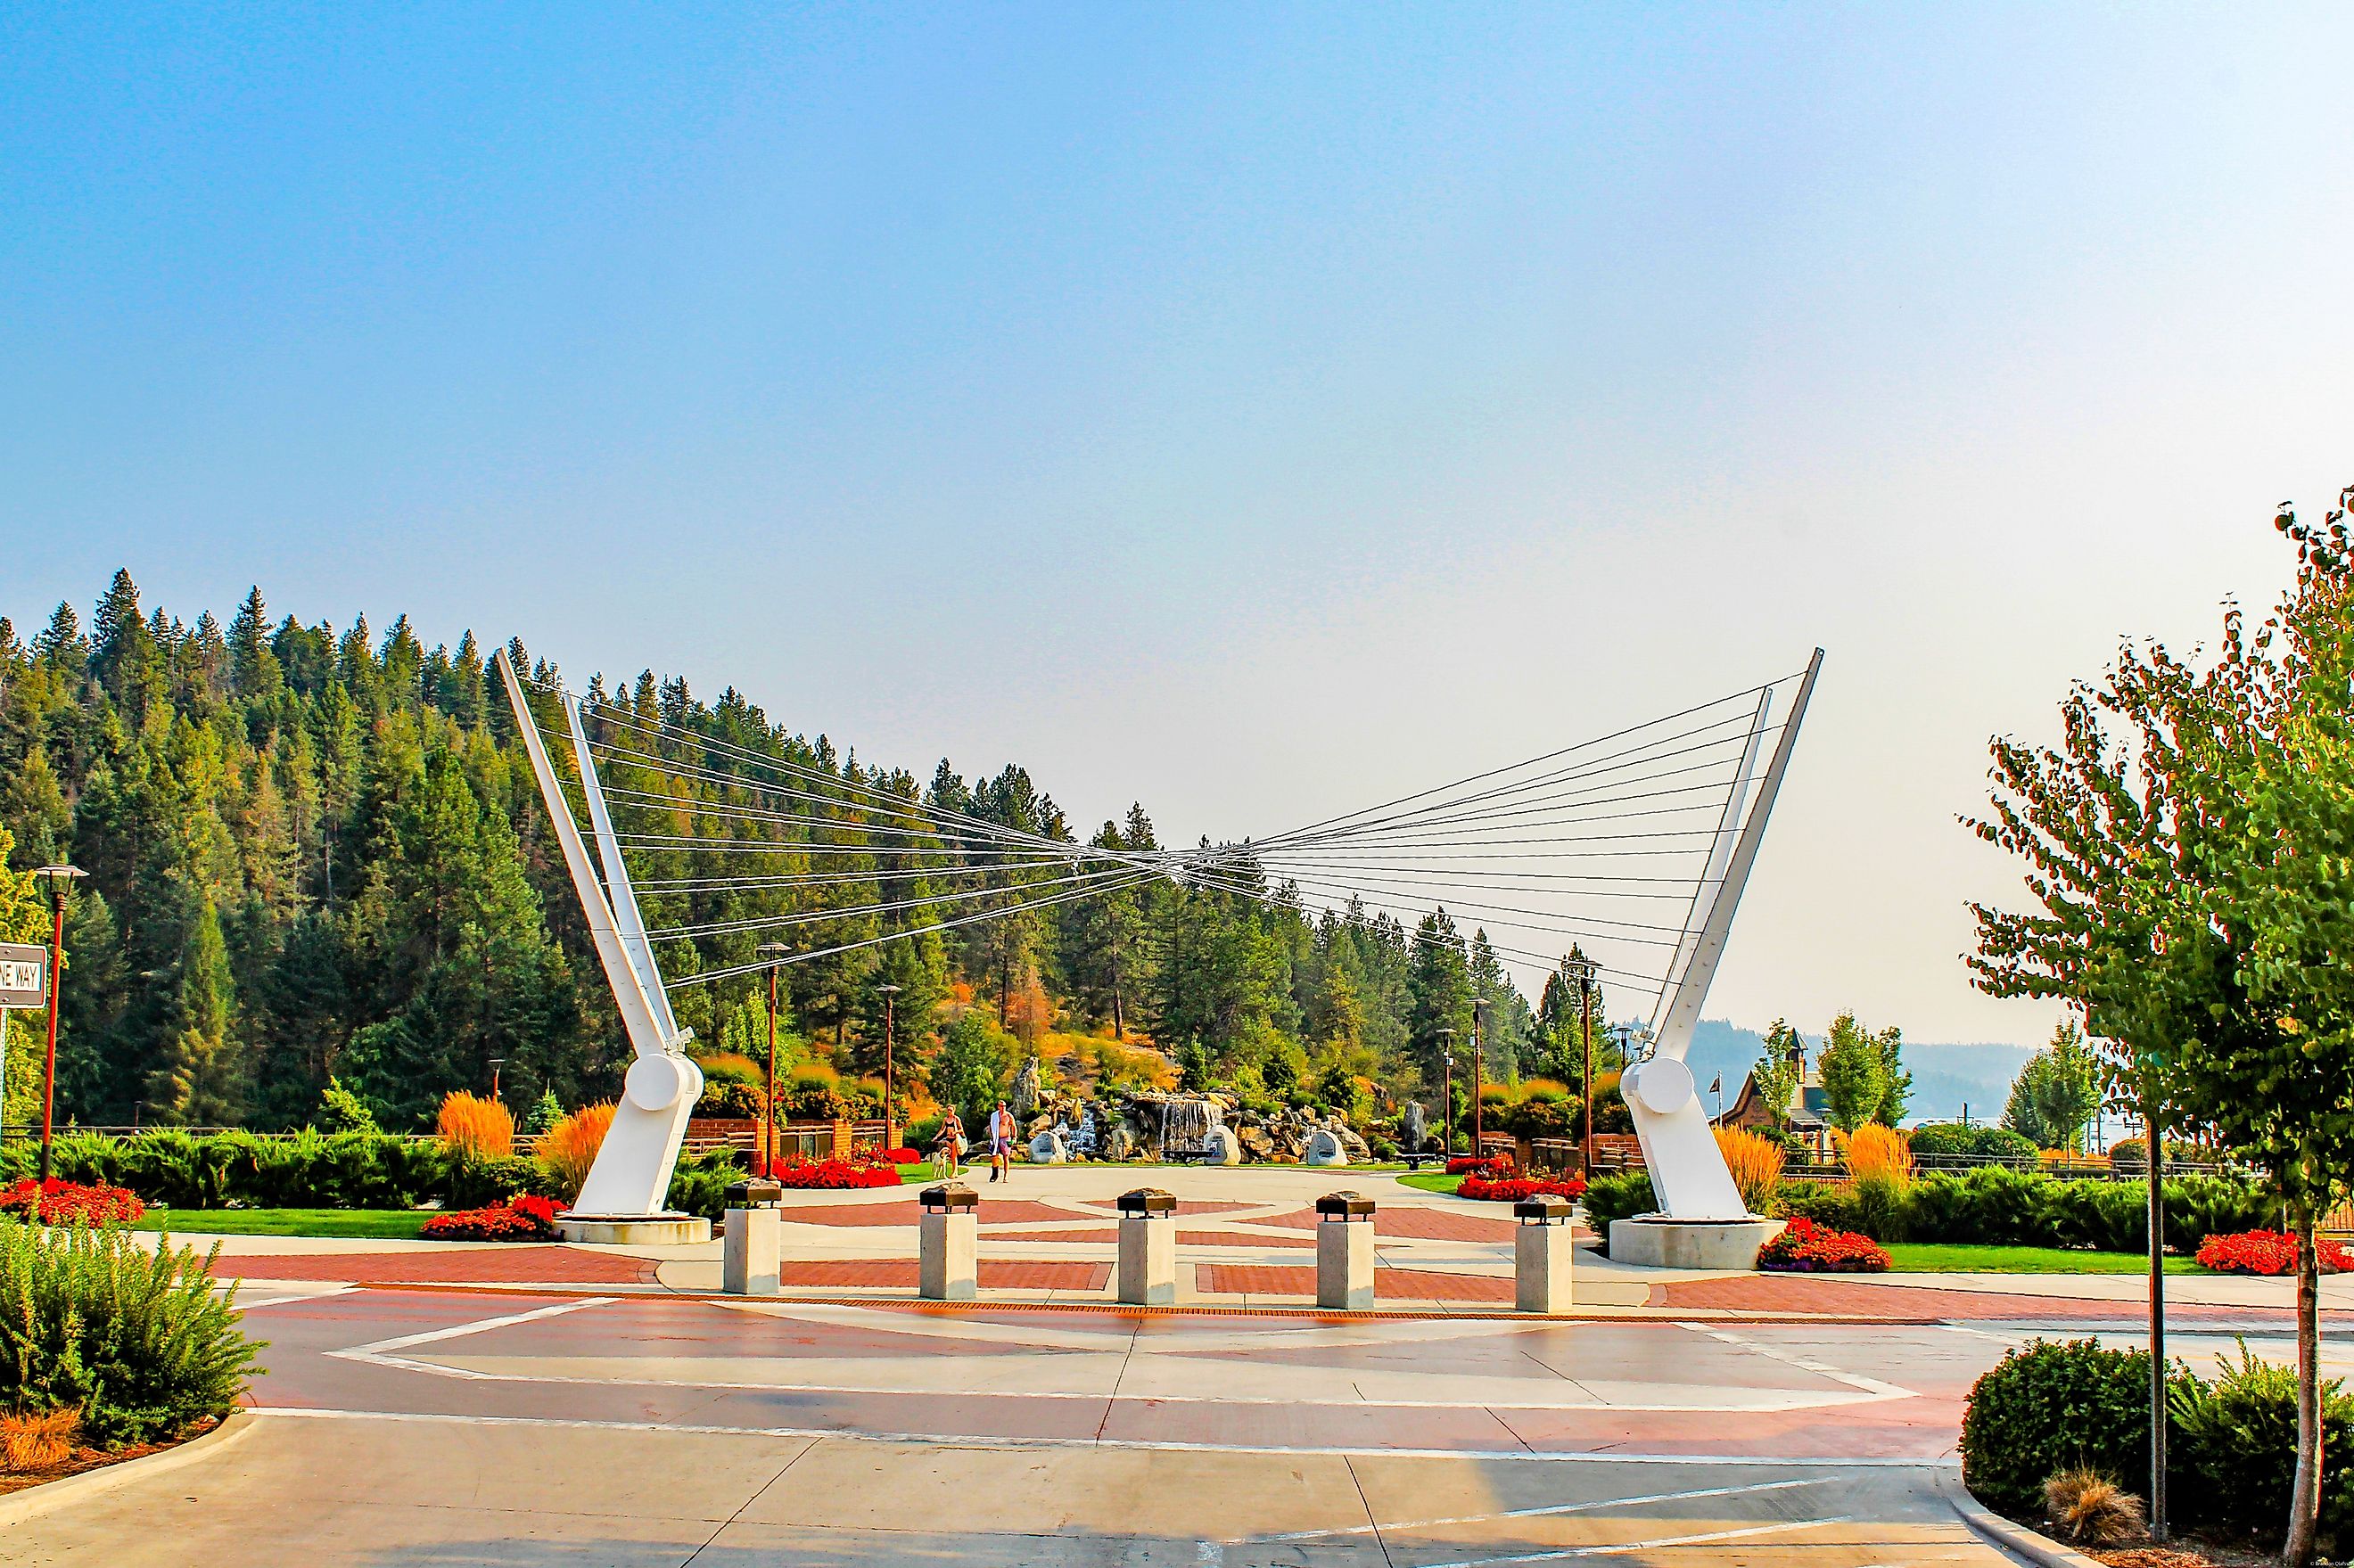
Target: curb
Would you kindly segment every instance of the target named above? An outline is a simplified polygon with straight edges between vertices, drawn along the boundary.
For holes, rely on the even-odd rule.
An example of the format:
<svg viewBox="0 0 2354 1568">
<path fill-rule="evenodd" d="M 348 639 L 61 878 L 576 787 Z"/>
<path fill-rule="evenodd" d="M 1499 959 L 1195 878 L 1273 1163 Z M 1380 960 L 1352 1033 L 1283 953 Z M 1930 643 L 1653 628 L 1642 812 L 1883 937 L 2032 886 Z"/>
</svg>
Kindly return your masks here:
<svg viewBox="0 0 2354 1568">
<path fill-rule="evenodd" d="M 122 1485 L 164 1475 L 205 1459 L 241 1439 L 256 1425 L 256 1417 L 248 1410 L 232 1411 L 214 1430 L 166 1450 L 29 1487 L 0 1498 L 0 1527 L 12 1526 L 68 1503 L 83 1500 Z"/>
<path fill-rule="evenodd" d="M 1958 1468 L 1940 1469 L 1938 1483 L 1948 1502 L 1969 1527 L 1992 1543 L 2041 1568 L 2104 1568 L 2096 1560 L 1988 1510 L 1971 1495 L 1962 1482 Z"/>
</svg>

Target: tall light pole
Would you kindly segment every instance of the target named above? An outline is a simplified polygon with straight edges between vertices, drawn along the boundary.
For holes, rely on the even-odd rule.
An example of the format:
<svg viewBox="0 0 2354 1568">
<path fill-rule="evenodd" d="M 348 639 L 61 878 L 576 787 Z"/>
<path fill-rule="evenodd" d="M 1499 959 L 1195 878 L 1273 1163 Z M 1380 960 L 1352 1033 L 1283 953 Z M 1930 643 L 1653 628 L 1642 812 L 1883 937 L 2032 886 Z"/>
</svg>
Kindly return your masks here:
<svg viewBox="0 0 2354 1568">
<path fill-rule="evenodd" d="M 1475 999 L 1473 1008 L 1473 1081 L 1471 1094 L 1474 1126 L 1472 1154 L 1475 1159 L 1480 1156 L 1483 1135 L 1483 1107 L 1481 1101 L 1481 1089 L 1484 1077 L 1483 1056 L 1483 1027 L 1489 1004 L 1485 999 Z"/>
<path fill-rule="evenodd" d="M 1564 961 L 1564 969 L 1575 984 L 1579 997 L 1584 1060 L 1581 1097 L 1583 1101 L 1583 1134 L 1581 1141 L 1581 1162 L 1583 1178 L 1591 1185 L 1592 1167 L 1594 1054 L 1593 1006 L 1596 964 L 1574 948 L 1572 955 Z"/>
<path fill-rule="evenodd" d="M 49 969 L 49 993 L 41 1145 L 38 1170 L 39 1180 L 46 1184 L 51 1174 L 56 1062 L 58 1029 L 65 901 L 71 884 L 88 874 L 72 865 L 61 863 L 37 868 L 33 874 L 48 882 L 53 911 L 53 929 Z"/>
<path fill-rule="evenodd" d="M 1452 1104 L 1452 1043 L 1457 1032 L 1451 1028 L 1441 1027 L 1437 1033 L 1441 1042 L 1445 1065 L 1445 1086 L 1442 1113 L 1442 1143 L 1445 1155 L 1451 1157 L 1454 1152 L 1452 1141 L 1455 1124 Z"/>
<path fill-rule="evenodd" d="M 777 1015 L 780 964 L 789 948 L 782 941 L 760 944 L 756 949 L 756 956 L 769 959 L 768 1035 L 768 1059 L 766 1090 L 761 1117 L 761 1144 L 755 1164 L 755 1174 L 769 1175 L 776 1141 Z"/>
<path fill-rule="evenodd" d="M 885 1004 L 885 1089 L 884 1106 L 885 1133 L 884 1144 L 886 1150 L 898 1148 L 895 1131 L 894 1100 L 895 1091 L 894 1053 L 895 997 L 903 989 L 896 984 L 884 983 L 874 989 L 884 997 Z"/>
</svg>

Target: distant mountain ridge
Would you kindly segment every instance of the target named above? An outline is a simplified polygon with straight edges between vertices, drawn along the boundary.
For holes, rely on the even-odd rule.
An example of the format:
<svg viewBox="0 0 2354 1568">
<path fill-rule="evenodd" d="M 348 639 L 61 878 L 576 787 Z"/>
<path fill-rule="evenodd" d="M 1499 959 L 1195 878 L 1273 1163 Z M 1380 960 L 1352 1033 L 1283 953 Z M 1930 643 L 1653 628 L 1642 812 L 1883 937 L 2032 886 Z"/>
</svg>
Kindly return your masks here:
<svg viewBox="0 0 2354 1568">
<path fill-rule="evenodd" d="M 1907 1040 L 1902 1057 L 1914 1082 L 1904 1118 L 1909 1122 L 1959 1119 L 1965 1110 L 1974 1121 L 1999 1118 L 2018 1073 L 2034 1052 L 2029 1047 L 1990 1043 L 1918 1043 Z M 1687 1060 L 1702 1092 L 1703 1106 L 1712 1115 L 1719 1109 L 1718 1096 L 1707 1092 L 1712 1080 L 1722 1080 L 1722 1104 L 1732 1105 L 1748 1071 L 1764 1049 L 1763 1033 L 1715 1018 L 1698 1024 Z M 1810 1054 L 1820 1047 L 1821 1035 L 1804 1034 Z"/>
</svg>

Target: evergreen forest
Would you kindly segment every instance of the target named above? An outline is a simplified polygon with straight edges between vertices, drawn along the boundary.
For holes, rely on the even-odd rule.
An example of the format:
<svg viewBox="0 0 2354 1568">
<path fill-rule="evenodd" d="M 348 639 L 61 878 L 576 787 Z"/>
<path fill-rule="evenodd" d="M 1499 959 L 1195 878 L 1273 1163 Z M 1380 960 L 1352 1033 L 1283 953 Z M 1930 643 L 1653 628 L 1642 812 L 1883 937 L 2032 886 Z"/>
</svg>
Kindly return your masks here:
<svg viewBox="0 0 2354 1568">
<path fill-rule="evenodd" d="M 61 1121 L 290 1128 L 311 1121 L 332 1078 L 392 1128 L 425 1126 L 446 1092 L 498 1086 L 510 1105 L 578 1104 L 614 1095 L 629 1054 L 504 693 L 474 634 L 428 643 L 405 615 L 383 628 L 273 616 L 258 587 L 226 620 L 150 607 L 123 570 L 83 618 L 61 603 L 30 639 L 0 618 L 0 829 L 7 836 L 0 935 L 46 937 L 47 911 L 26 870 L 68 861 L 89 873 L 69 902 L 57 1094 Z M 679 1015 L 720 1084 L 765 1054 L 770 1025 L 763 942 L 821 957 L 779 966 L 777 1031 L 791 1061 L 849 1088 L 879 1072 L 888 1046 L 908 1095 L 945 1076 L 983 1095 L 1032 1054 L 1264 1101 L 1317 1105 L 1364 1123 L 1419 1097 L 1435 1108 L 1450 1040 L 1460 1106 L 1478 1003 L 1490 1082 L 1579 1081 L 1577 999 L 1561 972 L 1530 1003 L 1487 940 L 1433 906 L 1414 926 L 1357 904 L 1325 910 L 1243 868 L 1210 886 L 1163 879 L 957 924 L 910 902 L 988 862 L 989 848 L 878 828 L 878 798 L 1065 841 L 1151 849 L 1156 829 L 1141 804 L 1085 830 L 1018 763 L 968 777 L 942 759 L 923 778 L 775 720 L 732 686 L 708 699 L 649 672 L 622 685 L 588 681 L 603 777 L 646 910 Z M 34 1020 L 16 1014 L 9 1033 L 6 1121 L 37 1118 Z M 767 759 L 801 781 L 791 813 L 746 808 L 745 771 Z M 557 669 L 512 642 L 505 652 L 539 696 L 541 728 L 560 737 Z M 991 885 L 1012 890 L 1050 874 L 1008 862 Z M 935 1063 L 951 1033 L 964 1054 Z M 719 827 L 701 810 L 734 801 Z"/>
</svg>

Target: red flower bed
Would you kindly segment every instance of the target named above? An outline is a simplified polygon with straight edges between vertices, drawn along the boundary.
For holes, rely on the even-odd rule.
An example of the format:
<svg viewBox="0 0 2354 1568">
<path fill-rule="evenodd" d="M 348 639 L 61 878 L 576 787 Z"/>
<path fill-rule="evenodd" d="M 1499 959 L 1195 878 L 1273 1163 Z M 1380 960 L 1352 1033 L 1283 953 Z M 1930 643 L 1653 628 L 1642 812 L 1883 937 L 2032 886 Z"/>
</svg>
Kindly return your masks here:
<svg viewBox="0 0 2354 1568">
<path fill-rule="evenodd" d="M 886 1187 L 902 1184 L 902 1177 L 893 1163 L 862 1159 L 856 1161 L 831 1159 L 814 1162 L 796 1161 L 774 1169 L 771 1177 L 787 1189 L 846 1190 Z"/>
<path fill-rule="evenodd" d="M 2206 1237 L 2195 1255 L 2197 1264 L 2212 1270 L 2245 1275 L 2275 1276 L 2293 1274 L 2296 1267 L 2296 1243 L 2294 1234 L 2268 1230 L 2256 1230 Z M 2354 1252 L 2343 1244 L 2323 1238 L 2316 1238 L 2319 1269 L 2326 1274 L 2354 1268 Z"/>
<path fill-rule="evenodd" d="M 439 1214 L 424 1223 L 419 1234 L 429 1239 L 504 1241 L 528 1242 L 558 1239 L 559 1234 L 554 1221 L 556 1203 L 543 1197 L 521 1194 L 503 1204 Z"/>
<path fill-rule="evenodd" d="M 0 1191 L 0 1213 L 17 1213 L 29 1220 L 48 1225 L 95 1224 L 135 1221 L 143 1216 L 147 1205 L 129 1189 L 101 1184 L 82 1184 L 54 1178 L 44 1183 L 27 1177 Z"/>
<path fill-rule="evenodd" d="M 1766 1270 L 1807 1272 L 1882 1272 L 1892 1266 L 1888 1253 L 1866 1235 L 1822 1227 L 1803 1216 L 1792 1219 L 1782 1234 L 1760 1249 L 1756 1266 Z"/>
<path fill-rule="evenodd" d="M 1508 1174 L 1496 1178 L 1474 1174 L 1467 1175 L 1458 1188 L 1457 1196 L 1479 1201 L 1519 1202 L 1543 1194 L 1571 1199 L 1583 1196 L 1586 1183 L 1578 1175 L 1557 1179 L 1522 1177 Z"/>
<path fill-rule="evenodd" d="M 1475 1174 L 1495 1179 L 1508 1178 L 1515 1172 L 1512 1159 L 1504 1156 L 1482 1157 L 1466 1155 L 1450 1157 L 1445 1164 L 1445 1174 L 1464 1175 Z"/>
<path fill-rule="evenodd" d="M 903 1147 L 878 1150 L 878 1161 L 894 1164 L 912 1164 L 924 1162 L 927 1157 L 916 1149 Z"/>
</svg>

